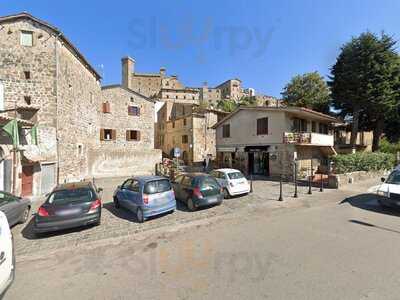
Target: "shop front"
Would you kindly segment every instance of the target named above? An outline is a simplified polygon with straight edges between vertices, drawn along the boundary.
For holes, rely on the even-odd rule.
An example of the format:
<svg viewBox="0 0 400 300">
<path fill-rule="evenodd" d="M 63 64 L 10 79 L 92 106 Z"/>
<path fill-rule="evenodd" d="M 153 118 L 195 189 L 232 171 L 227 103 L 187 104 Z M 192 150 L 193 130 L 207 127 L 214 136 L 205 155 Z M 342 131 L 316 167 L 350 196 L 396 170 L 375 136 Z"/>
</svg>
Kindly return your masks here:
<svg viewBox="0 0 400 300">
<path fill-rule="evenodd" d="M 249 146 L 245 147 L 245 152 L 247 152 L 248 156 L 248 170 L 249 174 L 269 176 L 270 174 L 269 159 L 269 151 L 268 153 L 269 146 Z"/>
</svg>

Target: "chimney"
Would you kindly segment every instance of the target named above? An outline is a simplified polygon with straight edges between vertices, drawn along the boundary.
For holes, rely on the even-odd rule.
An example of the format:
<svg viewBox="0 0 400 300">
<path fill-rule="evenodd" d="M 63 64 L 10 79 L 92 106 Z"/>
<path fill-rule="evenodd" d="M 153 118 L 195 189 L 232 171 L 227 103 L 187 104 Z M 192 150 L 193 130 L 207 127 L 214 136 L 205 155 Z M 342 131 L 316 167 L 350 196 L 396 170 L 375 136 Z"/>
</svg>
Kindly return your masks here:
<svg viewBox="0 0 400 300">
<path fill-rule="evenodd" d="M 162 67 L 160 69 L 160 75 L 165 76 L 166 72 L 166 68 Z"/>
<path fill-rule="evenodd" d="M 121 59 L 122 69 L 122 86 L 127 88 L 131 88 L 132 86 L 132 76 L 135 72 L 135 61 L 133 58 L 129 57 L 125 57 Z"/>
</svg>

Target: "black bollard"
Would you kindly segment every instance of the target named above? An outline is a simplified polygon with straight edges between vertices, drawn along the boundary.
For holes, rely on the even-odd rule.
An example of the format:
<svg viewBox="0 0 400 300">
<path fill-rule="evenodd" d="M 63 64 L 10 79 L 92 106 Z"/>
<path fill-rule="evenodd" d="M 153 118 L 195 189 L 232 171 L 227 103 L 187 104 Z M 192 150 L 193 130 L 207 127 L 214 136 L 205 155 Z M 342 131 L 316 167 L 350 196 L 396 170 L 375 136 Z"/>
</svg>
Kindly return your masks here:
<svg viewBox="0 0 400 300">
<path fill-rule="evenodd" d="M 320 176 L 321 182 L 320 188 L 320 192 L 323 192 L 323 175 L 321 172 Z"/>
<path fill-rule="evenodd" d="M 298 198 L 298 192 L 297 177 L 297 162 L 295 162 L 294 169 L 295 170 L 294 173 L 294 181 L 295 187 L 294 198 Z"/>
<path fill-rule="evenodd" d="M 254 175 L 250 174 L 250 193 L 253 193 L 253 176 Z"/>
<path fill-rule="evenodd" d="M 312 194 L 312 173 L 309 177 L 308 184 L 309 185 L 308 194 Z"/>
<path fill-rule="evenodd" d="M 283 185 L 282 180 L 282 173 L 280 176 L 280 193 L 278 201 L 283 201 L 282 188 L 282 183 Z"/>
</svg>

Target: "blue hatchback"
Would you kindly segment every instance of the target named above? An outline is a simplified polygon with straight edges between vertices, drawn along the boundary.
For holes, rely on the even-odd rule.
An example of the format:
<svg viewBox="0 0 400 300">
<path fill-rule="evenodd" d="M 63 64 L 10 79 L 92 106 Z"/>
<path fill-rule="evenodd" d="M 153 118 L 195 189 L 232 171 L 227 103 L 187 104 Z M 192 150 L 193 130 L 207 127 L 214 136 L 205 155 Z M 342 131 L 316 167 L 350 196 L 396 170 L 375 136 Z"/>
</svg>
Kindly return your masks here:
<svg viewBox="0 0 400 300">
<path fill-rule="evenodd" d="M 113 197 L 115 207 L 118 208 L 123 207 L 131 211 L 136 214 L 137 218 L 140 223 L 144 222 L 146 218 L 168 212 L 173 212 L 176 208 L 176 204 L 175 195 L 169 180 L 163 177 L 157 176 L 140 176 L 127 179 L 123 184 L 117 187 Z"/>
</svg>

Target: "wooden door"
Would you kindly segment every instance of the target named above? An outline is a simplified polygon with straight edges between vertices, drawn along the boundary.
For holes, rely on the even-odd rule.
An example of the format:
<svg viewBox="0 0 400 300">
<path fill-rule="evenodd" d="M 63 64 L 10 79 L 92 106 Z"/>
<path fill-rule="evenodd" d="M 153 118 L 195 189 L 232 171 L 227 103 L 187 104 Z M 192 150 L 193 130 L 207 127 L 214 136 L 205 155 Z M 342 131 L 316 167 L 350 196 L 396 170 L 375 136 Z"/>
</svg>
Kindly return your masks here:
<svg viewBox="0 0 400 300">
<path fill-rule="evenodd" d="M 22 169 L 22 196 L 27 196 L 32 195 L 33 183 L 33 166 L 23 166 Z"/>
</svg>

